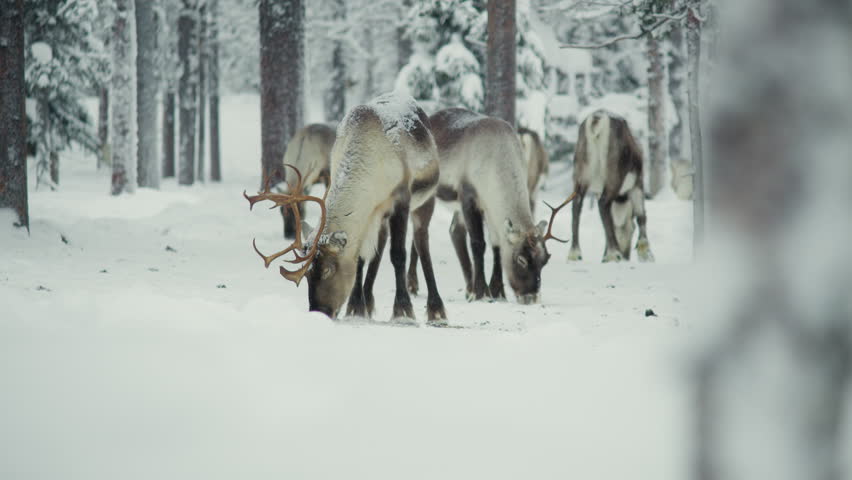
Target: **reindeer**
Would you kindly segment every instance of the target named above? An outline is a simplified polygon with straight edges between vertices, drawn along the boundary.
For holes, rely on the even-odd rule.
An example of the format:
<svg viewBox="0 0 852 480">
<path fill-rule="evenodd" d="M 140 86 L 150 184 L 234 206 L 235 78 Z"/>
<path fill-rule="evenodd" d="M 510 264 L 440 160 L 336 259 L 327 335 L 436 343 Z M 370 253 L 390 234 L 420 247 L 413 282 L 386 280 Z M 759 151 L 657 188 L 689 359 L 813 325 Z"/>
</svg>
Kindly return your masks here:
<svg viewBox="0 0 852 480">
<path fill-rule="evenodd" d="M 373 284 L 389 232 L 391 247 L 390 254 L 396 277 L 396 294 L 393 310 L 394 318 L 414 318 L 410 297 L 405 285 L 405 237 L 410 212 L 414 229 L 414 245 L 420 256 L 428 286 L 427 313 L 430 322 L 442 322 L 447 318 L 436 285 L 429 252 L 428 229 L 435 203 L 434 197 L 439 177 L 439 165 L 435 143 L 429 128 L 429 119 L 412 98 L 393 93 L 381 96 L 350 111 L 338 127 L 337 138 L 331 153 L 331 183 L 324 199 L 303 195 L 301 174 L 295 190 L 288 194 L 263 192 L 255 196 L 246 196 L 251 205 L 262 200 L 271 200 L 278 206 L 286 206 L 297 219 L 301 218 L 297 206 L 302 201 L 320 203 L 322 217 L 316 230 L 297 222 L 297 238 L 293 245 L 280 252 L 267 256 L 256 250 L 267 266 L 275 259 L 292 251 L 298 252 L 291 263 L 302 263 L 302 267 L 294 271 L 280 267 L 281 275 L 297 284 L 307 276 L 309 308 L 335 319 L 348 295 L 347 315 L 372 316 L 374 312 Z M 366 280 L 363 271 L 368 262 Z"/>
<path fill-rule="evenodd" d="M 535 201 L 540 187 L 549 170 L 549 159 L 546 151 L 539 136 L 536 132 L 520 126 L 518 133 L 523 149 L 523 157 L 526 163 L 528 176 L 527 181 L 530 197 L 530 207 L 532 212 L 535 213 Z"/>
<path fill-rule="evenodd" d="M 320 183 L 324 184 L 327 190 L 329 184 L 329 175 L 330 155 L 336 136 L 335 129 L 329 125 L 321 124 L 309 124 L 296 132 L 288 144 L 283 163 L 291 165 L 300 171 L 305 185 L 310 186 Z M 295 215 L 289 214 L 289 209 L 282 208 L 281 212 L 284 223 L 284 237 L 291 239 L 295 237 L 296 227 Z M 292 192 L 296 185 L 296 180 L 290 174 L 286 179 L 286 192 Z M 304 207 L 301 203 L 299 206 L 301 217 L 305 215 Z"/>
<path fill-rule="evenodd" d="M 619 116 L 604 110 L 598 110 L 585 119 L 580 126 L 574 161 L 574 189 L 576 197 L 573 206 L 572 233 L 573 237 L 568 260 L 582 260 L 578 231 L 583 200 L 587 192 L 598 195 L 598 206 L 606 237 L 606 246 L 602 262 L 630 260 L 630 244 L 634 231 L 634 217 L 639 227 L 639 235 L 636 249 L 640 261 L 654 261 L 647 236 L 643 183 L 643 159 L 641 151 L 625 120 Z"/>
<path fill-rule="evenodd" d="M 553 238 L 547 221 L 535 225 L 531 213 L 526 171 L 521 144 L 512 126 L 501 119 L 483 116 L 461 108 L 450 108 L 438 112 L 430 117 L 441 163 L 440 180 L 436 195 L 441 201 L 453 203 L 456 209 L 450 228 L 450 235 L 461 265 L 466 284 L 466 297 L 470 300 L 479 300 L 487 295 L 495 299 L 506 299 L 502 271 L 507 271 L 509 283 L 519 303 L 528 304 L 538 302 L 541 282 L 540 273 L 550 257 L 545 245 L 546 240 Z M 484 269 L 485 235 L 483 223 L 487 225 L 494 261 L 490 283 L 486 286 Z M 413 250 L 408 276 L 410 290 L 417 292 L 417 251 Z M 466 244 L 469 233 L 474 262 L 472 267 Z M 557 212 L 569 202 L 570 198 L 552 212 L 551 223 Z"/>
</svg>

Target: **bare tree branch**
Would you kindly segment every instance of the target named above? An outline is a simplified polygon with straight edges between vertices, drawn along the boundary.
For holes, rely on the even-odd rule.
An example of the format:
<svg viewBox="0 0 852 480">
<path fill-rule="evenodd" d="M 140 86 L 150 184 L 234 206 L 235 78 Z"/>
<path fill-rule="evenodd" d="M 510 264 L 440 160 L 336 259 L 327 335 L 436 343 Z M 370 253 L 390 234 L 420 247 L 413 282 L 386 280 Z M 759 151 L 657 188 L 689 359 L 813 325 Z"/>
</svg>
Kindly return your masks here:
<svg viewBox="0 0 852 480">
<path fill-rule="evenodd" d="M 559 48 L 584 49 L 595 49 L 604 48 L 626 40 L 634 40 L 642 38 L 671 21 L 685 18 L 687 9 L 683 8 L 672 15 L 654 15 L 657 17 L 662 17 L 659 21 L 648 27 L 644 27 L 640 26 L 640 30 L 638 33 L 623 35 L 611 38 L 603 42 L 596 44 L 564 44 L 559 46 Z"/>
</svg>

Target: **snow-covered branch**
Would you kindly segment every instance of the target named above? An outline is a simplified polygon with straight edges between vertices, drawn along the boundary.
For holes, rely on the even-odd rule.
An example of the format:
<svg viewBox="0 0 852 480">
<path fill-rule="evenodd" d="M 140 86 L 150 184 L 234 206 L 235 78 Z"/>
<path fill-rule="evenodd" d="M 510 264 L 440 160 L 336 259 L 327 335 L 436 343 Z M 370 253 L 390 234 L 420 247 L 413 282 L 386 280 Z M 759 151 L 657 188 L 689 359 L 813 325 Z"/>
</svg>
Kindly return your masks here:
<svg viewBox="0 0 852 480">
<path fill-rule="evenodd" d="M 685 17 L 687 9 L 683 8 L 673 15 L 655 15 L 655 17 L 663 17 L 655 23 L 648 27 L 640 26 L 640 31 L 636 33 L 632 34 L 623 35 L 611 38 L 603 42 L 594 44 L 564 44 L 559 46 L 559 48 L 586 49 L 595 49 L 604 48 L 626 40 L 634 40 L 642 38 L 673 20 L 681 20 Z"/>
</svg>

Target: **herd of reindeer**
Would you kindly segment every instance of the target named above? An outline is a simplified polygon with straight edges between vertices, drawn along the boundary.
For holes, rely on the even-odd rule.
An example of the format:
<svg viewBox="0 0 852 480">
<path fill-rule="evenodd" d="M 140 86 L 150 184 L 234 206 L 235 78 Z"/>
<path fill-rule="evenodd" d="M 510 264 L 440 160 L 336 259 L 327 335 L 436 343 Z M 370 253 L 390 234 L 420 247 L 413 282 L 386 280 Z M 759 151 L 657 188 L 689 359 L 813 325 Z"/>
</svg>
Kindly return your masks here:
<svg viewBox="0 0 852 480">
<path fill-rule="evenodd" d="M 508 122 L 460 108 L 447 108 L 429 116 L 408 96 L 391 92 L 350 110 L 336 129 L 319 123 L 305 126 L 290 139 L 283 166 L 291 170 L 274 192 L 268 183 L 259 195 L 245 195 L 251 206 L 266 199 L 282 209 L 285 236 L 294 242 L 280 252 L 265 256 L 253 245 L 267 267 L 278 258 L 293 253 L 285 262 L 300 266 L 293 271 L 281 266 L 280 274 L 297 284 L 307 277 L 309 308 L 336 319 L 348 297 L 346 315 L 372 318 L 375 308 L 373 286 L 388 238 L 396 285 L 392 320 L 413 321 L 414 315 L 410 294 L 418 293 L 418 258 L 426 281 L 428 325 L 446 325 L 446 313 L 435 279 L 429 245 L 429 227 L 437 199 L 455 209 L 449 233 L 464 276 L 467 300 L 506 299 L 503 272 L 519 304 L 532 304 L 540 300 L 541 272 L 551 257 L 545 245 L 550 238 L 567 244 L 550 233 L 557 213 L 573 200 L 572 240 L 568 260 L 581 260 L 578 230 L 584 196 L 596 195 L 606 238 L 603 262 L 629 260 L 635 221 L 639 228 L 636 250 L 640 261 L 653 261 L 646 230 L 642 153 L 624 118 L 601 109 L 593 113 L 581 123 L 574 157 L 573 192 L 561 205 L 551 208 L 550 221 L 534 222 L 535 196 L 549 163 L 539 135 L 527 129 L 516 130 Z M 305 202 L 317 203 L 321 215 L 316 229 L 303 222 Z M 494 258 L 489 283 L 485 278 L 486 229 Z M 410 263 L 406 273 L 406 234 L 410 219 L 413 229 Z M 325 197 L 312 196 L 305 190 L 318 183 L 326 184 Z"/>
</svg>

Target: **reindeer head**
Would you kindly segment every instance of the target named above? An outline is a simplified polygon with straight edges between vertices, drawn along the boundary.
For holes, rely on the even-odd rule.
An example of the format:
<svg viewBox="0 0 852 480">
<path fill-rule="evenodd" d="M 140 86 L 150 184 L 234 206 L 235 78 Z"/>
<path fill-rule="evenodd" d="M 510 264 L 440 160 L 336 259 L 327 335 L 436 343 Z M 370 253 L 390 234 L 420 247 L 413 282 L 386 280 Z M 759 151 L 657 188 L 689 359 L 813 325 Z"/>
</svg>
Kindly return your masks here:
<svg viewBox="0 0 852 480">
<path fill-rule="evenodd" d="M 511 246 L 511 256 L 504 256 L 504 270 L 506 270 L 510 286 L 514 291 L 518 302 L 522 304 L 529 304 L 536 303 L 540 300 L 541 277 L 541 271 L 551 257 L 545 245 L 547 240 L 553 239 L 563 243 L 567 242 L 552 235 L 552 226 L 556 213 L 573 200 L 576 194 L 573 194 L 558 207 L 554 208 L 545 202 L 552 212 L 549 222 L 542 221 L 529 231 L 523 232 L 516 229 L 507 218 L 505 225 L 508 241 Z"/>
<path fill-rule="evenodd" d="M 302 175 L 296 167 L 286 164 L 296 172 L 298 180 L 287 194 L 270 193 L 268 180 L 263 191 L 254 196 L 244 195 L 251 207 L 258 202 L 270 199 L 274 204 L 271 208 L 281 207 L 290 209 L 296 220 L 296 241 L 282 251 L 267 256 L 261 253 L 253 240 L 254 250 L 262 257 L 267 268 L 275 260 L 293 251 L 294 258 L 283 260 L 290 264 L 303 264 L 299 269 L 291 271 L 281 265 L 280 272 L 283 277 L 299 285 L 301 279 L 307 276 L 309 287 L 309 307 L 311 311 L 319 311 L 334 319 L 354 281 L 355 265 L 353 261 L 343 262 L 338 256 L 346 244 L 346 235 L 342 231 L 324 235 L 326 215 L 325 197 L 319 198 L 303 194 Z M 305 222 L 304 231 L 297 203 L 309 201 L 319 204 L 321 211 L 321 217 L 318 227 L 314 232 Z"/>
</svg>

